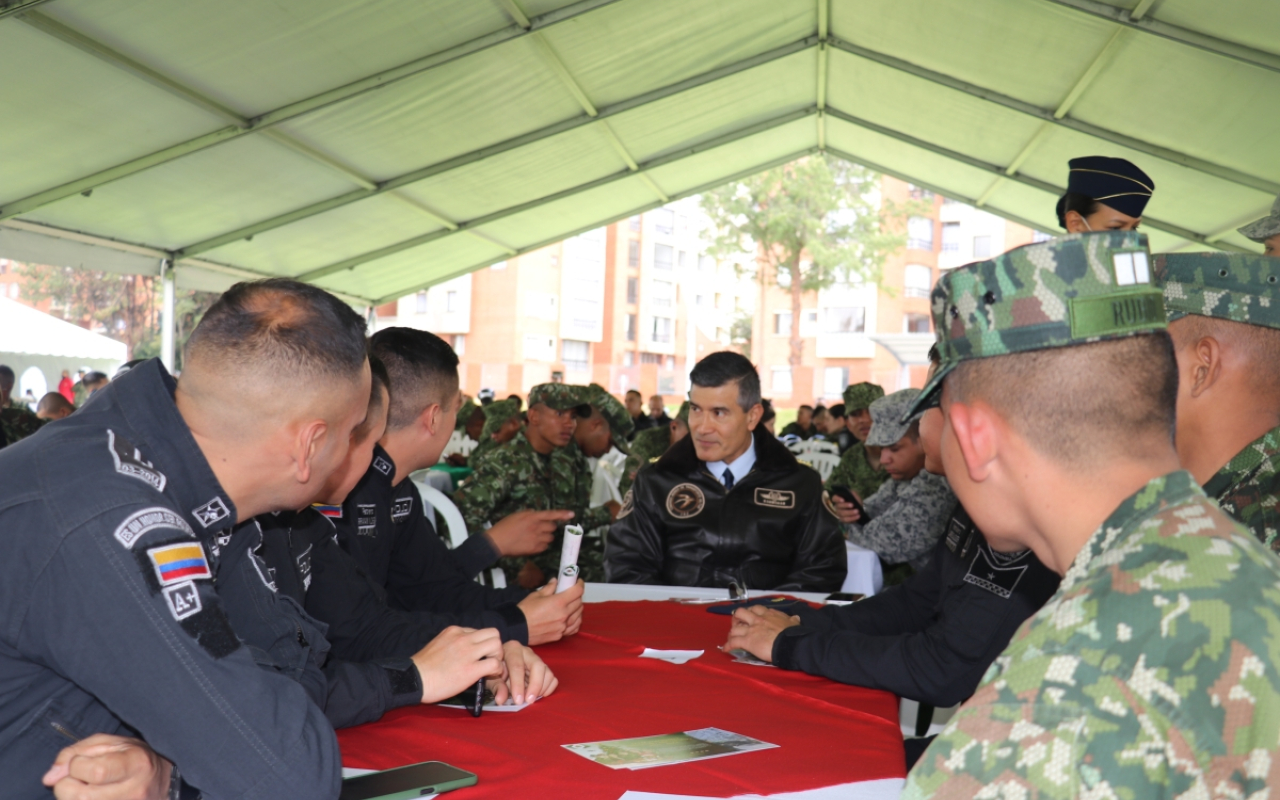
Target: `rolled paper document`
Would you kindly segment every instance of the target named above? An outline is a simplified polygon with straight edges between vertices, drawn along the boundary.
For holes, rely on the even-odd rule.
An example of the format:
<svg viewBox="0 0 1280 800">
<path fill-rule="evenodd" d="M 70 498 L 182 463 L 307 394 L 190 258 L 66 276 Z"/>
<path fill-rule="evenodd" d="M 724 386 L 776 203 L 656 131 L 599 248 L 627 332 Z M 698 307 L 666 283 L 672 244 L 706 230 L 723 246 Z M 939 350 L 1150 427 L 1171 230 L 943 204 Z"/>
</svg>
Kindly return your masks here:
<svg viewBox="0 0 1280 800">
<path fill-rule="evenodd" d="M 561 558 L 557 584 L 556 593 L 561 593 L 573 587 L 576 583 L 578 575 L 577 561 L 583 536 L 583 531 L 580 525 L 566 525 L 564 533 Z"/>
</svg>

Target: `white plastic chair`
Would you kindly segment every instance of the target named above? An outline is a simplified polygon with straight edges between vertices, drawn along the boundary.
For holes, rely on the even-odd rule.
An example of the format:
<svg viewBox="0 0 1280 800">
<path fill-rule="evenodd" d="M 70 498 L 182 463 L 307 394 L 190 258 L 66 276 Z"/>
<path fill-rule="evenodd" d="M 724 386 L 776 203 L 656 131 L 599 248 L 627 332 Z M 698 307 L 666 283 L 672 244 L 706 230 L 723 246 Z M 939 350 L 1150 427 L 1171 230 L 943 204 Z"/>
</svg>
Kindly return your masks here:
<svg viewBox="0 0 1280 800">
<path fill-rule="evenodd" d="M 449 497 L 439 490 L 418 479 L 414 479 L 414 484 L 424 505 L 424 514 L 430 507 L 439 512 L 445 523 L 446 531 L 446 540 L 452 550 L 467 538 L 466 524 L 460 512 Z M 506 587 L 505 576 L 501 568 L 495 567 L 489 571 L 493 588 L 502 588 Z"/>
<path fill-rule="evenodd" d="M 818 451 L 814 451 L 802 455 L 801 459 L 810 463 L 819 474 L 824 481 L 829 477 L 840 461 L 840 457 L 833 453 Z"/>
<path fill-rule="evenodd" d="M 799 443 L 800 452 L 811 452 L 838 453 L 838 446 L 833 442 L 816 439 L 809 439 Z"/>
</svg>

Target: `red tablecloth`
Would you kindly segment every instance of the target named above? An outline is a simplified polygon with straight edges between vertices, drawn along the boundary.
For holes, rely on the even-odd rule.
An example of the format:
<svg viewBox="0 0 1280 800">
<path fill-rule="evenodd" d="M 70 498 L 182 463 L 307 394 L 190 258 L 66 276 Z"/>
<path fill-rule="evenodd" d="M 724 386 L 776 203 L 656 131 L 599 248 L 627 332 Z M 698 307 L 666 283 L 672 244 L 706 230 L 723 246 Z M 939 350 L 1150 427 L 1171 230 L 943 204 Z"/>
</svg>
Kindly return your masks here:
<svg viewBox="0 0 1280 800">
<path fill-rule="evenodd" d="M 426 760 L 441 760 L 479 775 L 479 785 L 459 792 L 458 798 L 562 795 L 577 800 L 616 800 L 626 789 L 725 797 L 737 794 L 795 791 L 850 782 L 904 776 L 904 755 L 895 697 L 887 693 L 851 687 L 796 672 L 738 664 L 715 648 L 727 638 L 728 617 L 708 613 L 705 606 L 686 606 L 671 602 L 614 602 L 587 605 L 582 633 L 537 651 L 561 679 L 557 693 L 518 713 L 487 713 L 477 720 L 462 710 L 424 706 L 395 710 L 378 722 L 338 732 L 345 766 L 383 769 Z M 565 744 L 660 734 L 713 726 L 777 744 L 780 748 L 691 763 L 633 771 L 608 769 L 563 749 Z M 704 656 L 682 665 L 637 657 L 645 646 L 657 649 L 705 649 Z"/>
</svg>

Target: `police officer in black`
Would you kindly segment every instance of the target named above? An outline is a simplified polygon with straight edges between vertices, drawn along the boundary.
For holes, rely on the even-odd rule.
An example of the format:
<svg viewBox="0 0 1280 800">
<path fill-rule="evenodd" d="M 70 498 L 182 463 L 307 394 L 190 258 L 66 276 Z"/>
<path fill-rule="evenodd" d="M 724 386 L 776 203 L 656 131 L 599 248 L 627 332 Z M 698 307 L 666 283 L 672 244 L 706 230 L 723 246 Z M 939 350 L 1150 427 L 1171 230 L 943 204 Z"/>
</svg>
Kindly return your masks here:
<svg viewBox="0 0 1280 800">
<path fill-rule="evenodd" d="M 802 464 L 758 423 L 763 413 L 758 375 L 748 359 L 734 352 L 718 352 L 701 359 L 691 373 L 689 435 L 671 447 L 657 462 L 641 468 L 606 541 L 605 566 L 608 581 L 618 583 L 727 587 L 732 581 L 751 589 L 839 590 L 847 573 L 846 547 L 834 514 L 825 502 L 819 473 Z"/>
<path fill-rule="evenodd" d="M 236 519 L 304 504 L 346 456 L 351 432 L 364 417 L 369 391 L 363 320 L 347 306 L 319 289 L 285 279 L 233 287 L 209 310 L 186 346 L 185 372 L 177 384 L 156 360 L 140 365 L 99 392 L 90 406 L 0 453 L 0 620 L 0 772 L 7 797 L 48 797 L 41 780 L 62 790 L 92 779 L 82 769 L 96 760 L 120 758 L 141 750 L 164 755 L 146 760 L 145 785 L 169 784 L 172 796 L 199 789 L 206 797 L 337 798 L 341 761 L 333 728 L 297 680 L 261 669 L 229 625 L 218 587 L 238 582 L 263 603 L 274 603 L 273 595 L 245 559 L 222 558 Z M 117 745 L 104 753 L 92 748 L 105 742 Z"/>
</svg>

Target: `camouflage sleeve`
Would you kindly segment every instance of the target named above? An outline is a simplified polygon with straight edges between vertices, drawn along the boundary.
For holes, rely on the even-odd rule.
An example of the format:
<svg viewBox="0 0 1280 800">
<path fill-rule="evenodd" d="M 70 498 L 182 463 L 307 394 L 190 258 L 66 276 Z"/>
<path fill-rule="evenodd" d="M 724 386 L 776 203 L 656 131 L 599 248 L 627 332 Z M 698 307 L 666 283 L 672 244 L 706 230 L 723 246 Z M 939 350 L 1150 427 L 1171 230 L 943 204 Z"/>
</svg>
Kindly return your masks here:
<svg viewBox="0 0 1280 800">
<path fill-rule="evenodd" d="M 844 453 L 839 463 L 833 470 L 825 482 L 825 488 L 829 490 L 836 487 L 852 488 L 855 484 L 856 478 L 856 471 L 857 445 Z"/>
<path fill-rule="evenodd" d="M 0 409 L 0 447 L 14 443 L 33 434 L 43 426 L 45 422 L 25 408 L 11 408 Z"/>
<path fill-rule="evenodd" d="M 466 524 L 469 536 L 475 536 L 484 533 L 486 523 L 494 522 L 492 518 L 498 505 L 508 494 L 507 476 L 508 472 L 505 468 L 505 460 L 501 458 L 498 451 L 492 451 L 481 463 L 479 467 L 454 493 L 453 498 Z"/>
<path fill-rule="evenodd" d="M 624 496 L 631 487 L 635 474 L 643 464 L 641 457 L 633 446 L 631 454 L 627 456 L 623 466 L 622 473 L 619 483 L 619 493 Z"/>
<path fill-rule="evenodd" d="M 956 500 L 944 477 L 922 471 L 916 478 L 897 488 L 892 504 L 882 508 L 878 501 L 888 487 L 884 487 L 864 504 L 872 520 L 864 525 L 850 526 L 849 539 L 861 546 L 874 551 L 888 563 L 905 563 L 929 554 L 941 533 L 945 522 L 954 508 Z"/>
<path fill-rule="evenodd" d="M 825 485 L 828 490 L 838 487 L 850 488 L 864 501 L 878 491 L 888 480 L 888 474 L 882 469 L 871 463 L 864 446 L 860 443 L 855 443 L 841 458 L 840 462 L 828 478 Z"/>
</svg>

